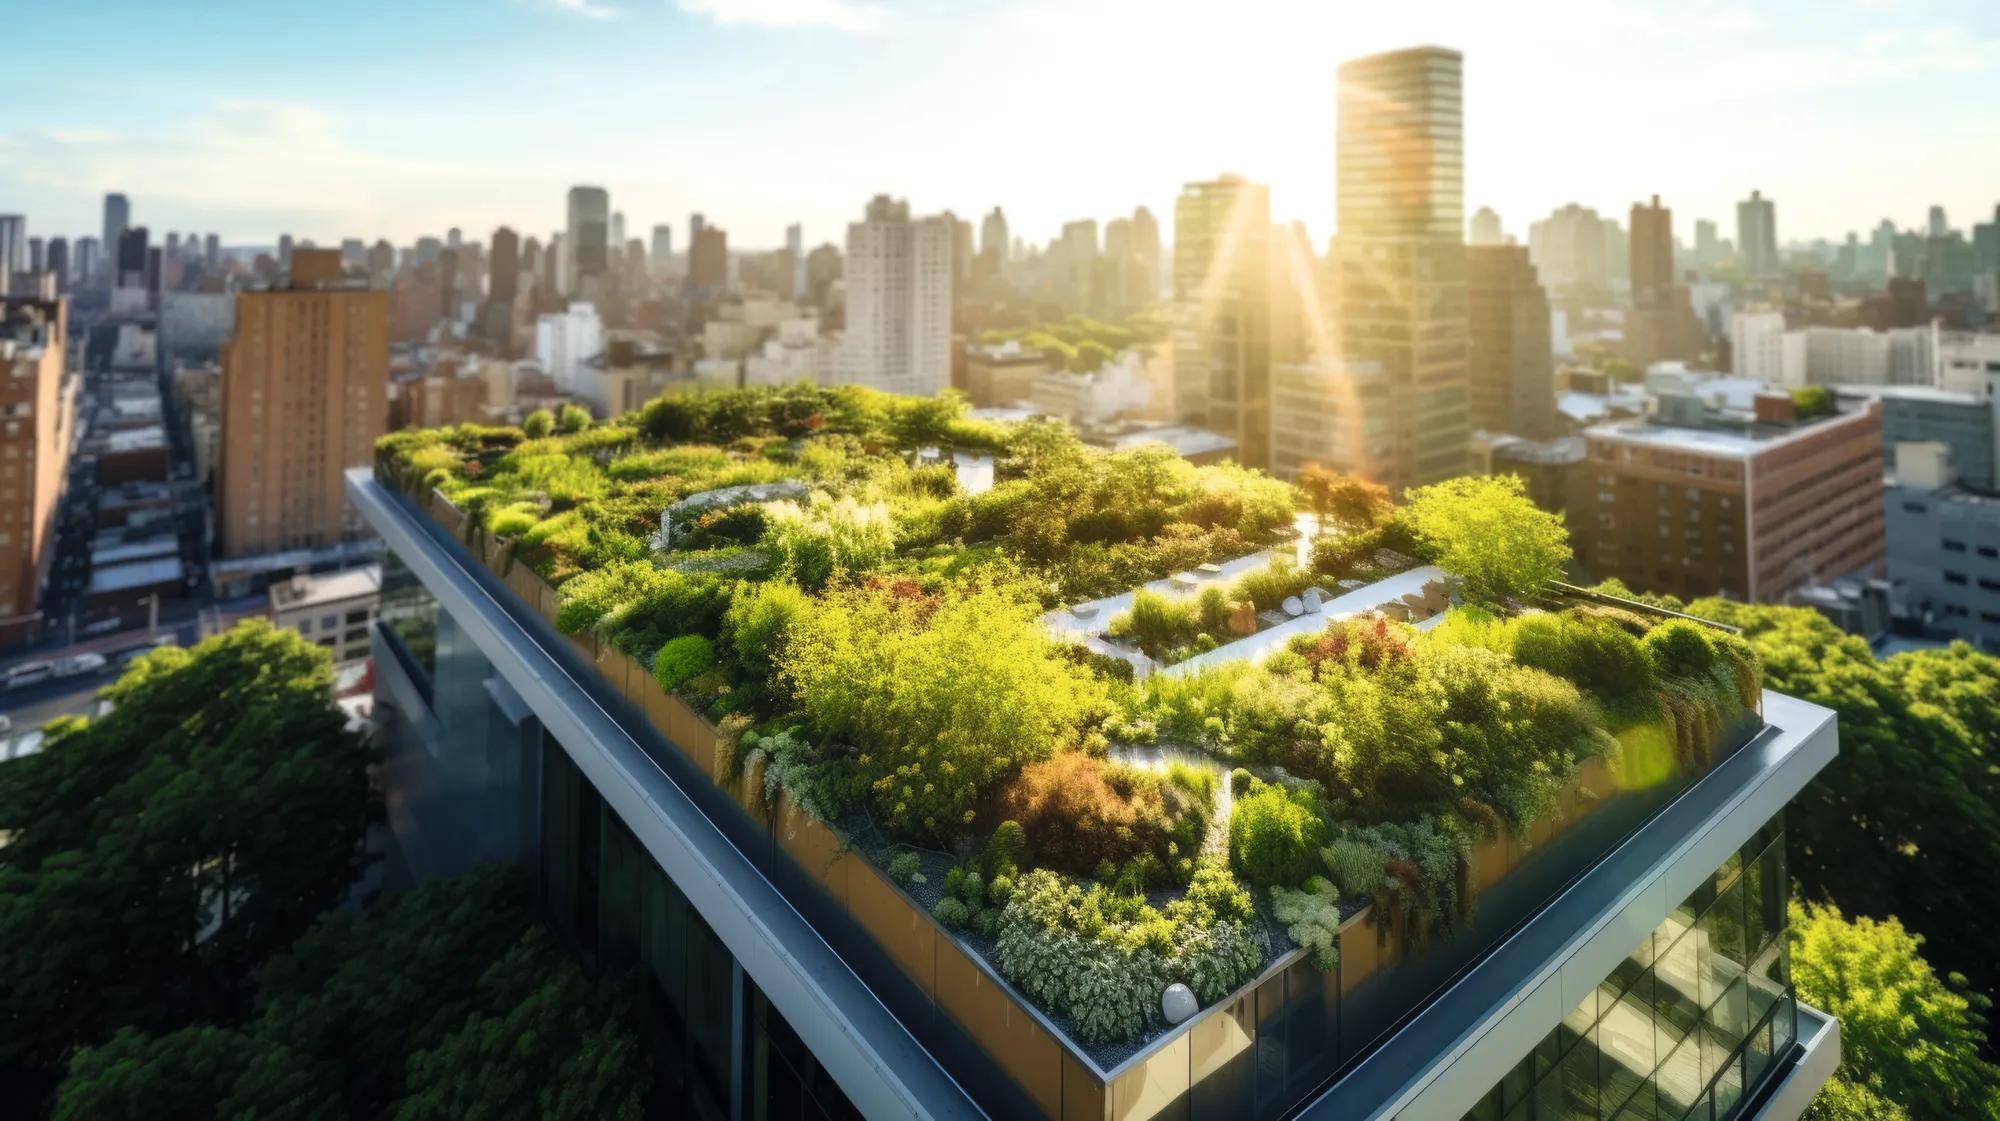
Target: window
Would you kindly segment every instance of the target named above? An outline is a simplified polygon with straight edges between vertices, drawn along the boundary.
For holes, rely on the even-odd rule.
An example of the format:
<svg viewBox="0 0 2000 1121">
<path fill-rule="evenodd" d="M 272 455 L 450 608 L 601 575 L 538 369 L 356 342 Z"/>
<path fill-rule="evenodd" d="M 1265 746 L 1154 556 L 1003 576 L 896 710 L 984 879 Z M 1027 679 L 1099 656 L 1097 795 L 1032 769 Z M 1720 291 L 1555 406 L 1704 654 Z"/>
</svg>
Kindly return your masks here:
<svg viewBox="0 0 2000 1121">
<path fill-rule="evenodd" d="M 1991 559 L 2000 559 L 2000 547 L 1982 545 L 1977 547 L 1976 551 L 1979 556 Z"/>
<path fill-rule="evenodd" d="M 1923 514 L 1927 512 L 1927 508 L 1924 504 L 1916 502 L 1903 502 L 1902 507 L 1905 512 L 1915 514 Z"/>
<path fill-rule="evenodd" d="M 1968 584 L 1968 578 L 1965 573 L 1948 570 L 1943 571 L 1943 579 L 1946 584 L 1958 585 L 1962 586 Z"/>
<path fill-rule="evenodd" d="M 1964 553 L 1967 547 L 1964 542 L 1947 539 L 1943 539 L 1940 544 L 1943 551 L 1957 553 Z"/>
<path fill-rule="evenodd" d="M 369 612 L 366 608 L 345 612 L 345 622 L 350 625 L 365 624 L 369 619 Z"/>
</svg>

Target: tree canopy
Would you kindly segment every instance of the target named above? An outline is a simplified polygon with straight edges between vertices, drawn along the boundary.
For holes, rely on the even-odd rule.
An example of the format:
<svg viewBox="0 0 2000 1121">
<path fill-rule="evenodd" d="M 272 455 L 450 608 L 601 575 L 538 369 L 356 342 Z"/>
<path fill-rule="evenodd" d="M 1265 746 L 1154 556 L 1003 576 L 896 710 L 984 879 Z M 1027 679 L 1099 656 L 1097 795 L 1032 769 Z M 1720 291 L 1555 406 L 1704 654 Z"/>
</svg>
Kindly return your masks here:
<svg viewBox="0 0 2000 1121">
<path fill-rule="evenodd" d="M 1955 1121 L 1962 1118 L 2000 1116 L 2000 1069 L 1980 1058 L 1983 998 L 1970 998 L 1948 986 L 1921 956 L 1922 939 L 1909 934 L 1896 919 L 1845 918 L 1836 907 L 1793 903 L 1790 920 L 1791 962 L 1798 998 L 1840 1019 L 1842 1063 L 1823 1103 L 1816 1104 L 1812 1115 L 1824 1121 L 1906 1116 L 1917 1121 Z"/>
<path fill-rule="evenodd" d="M 1539 509 L 1526 494 L 1525 484 L 1515 475 L 1460 477 L 1410 491 L 1398 516 L 1441 566 L 1463 579 L 1463 592 L 1471 599 L 1492 603 L 1535 591 L 1561 575 L 1571 556 L 1566 530 L 1560 517 Z"/>
<path fill-rule="evenodd" d="M 1301 470 L 1297 483 L 1310 509 L 1320 518 L 1322 531 L 1331 526 L 1348 533 L 1370 529 L 1390 516 L 1393 508 L 1387 488 L 1359 477 L 1331 470 L 1315 463 L 1308 463 Z"/>
<path fill-rule="evenodd" d="M 188 650 L 164 648 L 141 659 L 101 693 L 113 708 L 95 721 L 65 721 L 52 728 L 42 752 L 0 767 L 0 825 L 12 838 L 0 851 L 0 944 L 33 951 L 0 954 L 0 989 L 9 995 L 10 1015 L 0 1018 L 0 1078 L 9 1101 L 39 1099 L 70 1046 L 108 1038 L 120 1024 L 163 1029 L 203 1016 L 228 1016 L 244 1005 L 250 969 L 297 937 L 322 910 L 341 900 L 365 863 L 361 843 L 373 806 L 367 771 L 374 755 L 331 703 L 332 672 L 327 654 L 294 634 L 251 621 Z"/>
</svg>

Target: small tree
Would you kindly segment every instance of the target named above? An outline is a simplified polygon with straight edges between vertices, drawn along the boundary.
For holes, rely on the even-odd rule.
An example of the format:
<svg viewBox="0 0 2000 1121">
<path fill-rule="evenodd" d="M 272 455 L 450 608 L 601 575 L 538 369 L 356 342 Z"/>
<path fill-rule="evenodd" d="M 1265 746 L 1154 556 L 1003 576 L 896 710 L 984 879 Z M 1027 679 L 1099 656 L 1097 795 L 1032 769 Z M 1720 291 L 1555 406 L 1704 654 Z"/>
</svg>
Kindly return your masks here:
<svg viewBox="0 0 2000 1121">
<path fill-rule="evenodd" d="M 1462 477 L 1410 491 L 1399 517 L 1442 566 L 1462 579 L 1464 592 L 1471 599 L 1491 603 L 1532 592 L 1560 577 L 1571 556 L 1565 527 L 1560 518 L 1534 506 L 1518 476 Z"/>
<path fill-rule="evenodd" d="M 1322 531 L 1331 526 L 1347 532 L 1366 530 L 1386 519 L 1392 511 L 1392 503 L 1387 488 L 1359 477 L 1331 470 L 1315 463 L 1308 463 L 1301 469 L 1298 485 L 1309 507 L 1319 518 Z"/>
</svg>

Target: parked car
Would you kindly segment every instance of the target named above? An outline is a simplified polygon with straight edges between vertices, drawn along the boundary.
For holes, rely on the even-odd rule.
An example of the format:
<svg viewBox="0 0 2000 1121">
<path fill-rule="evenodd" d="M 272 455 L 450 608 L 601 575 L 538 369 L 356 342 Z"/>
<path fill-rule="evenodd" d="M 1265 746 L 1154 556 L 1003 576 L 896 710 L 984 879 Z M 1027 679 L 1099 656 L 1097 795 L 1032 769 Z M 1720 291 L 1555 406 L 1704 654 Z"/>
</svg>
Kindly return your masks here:
<svg viewBox="0 0 2000 1121">
<path fill-rule="evenodd" d="M 51 663 L 44 661 L 22 663 L 7 671 L 5 682 L 6 688 L 11 689 L 33 685 L 49 679 L 54 676 L 54 668 Z"/>
<path fill-rule="evenodd" d="M 101 671 L 108 665 L 108 659 L 100 653 L 87 652 L 59 659 L 54 663 L 53 672 L 54 677 L 68 677 Z"/>
</svg>

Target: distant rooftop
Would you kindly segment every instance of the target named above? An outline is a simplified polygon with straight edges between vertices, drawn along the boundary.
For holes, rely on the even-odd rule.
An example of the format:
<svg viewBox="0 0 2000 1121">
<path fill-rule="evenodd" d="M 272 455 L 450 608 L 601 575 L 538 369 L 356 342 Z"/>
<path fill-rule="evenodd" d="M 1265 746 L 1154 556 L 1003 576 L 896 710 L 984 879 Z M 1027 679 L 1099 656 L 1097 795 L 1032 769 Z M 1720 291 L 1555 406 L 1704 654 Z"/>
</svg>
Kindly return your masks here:
<svg viewBox="0 0 2000 1121">
<path fill-rule="evenodd" d="M 292 580 L 271 584 L 270 597 L 273 610 L 294 610 L 364 598 L 379 593 L 382 570 L 378 564 L 322 574 L 294 576 Z"/>
</svg>

